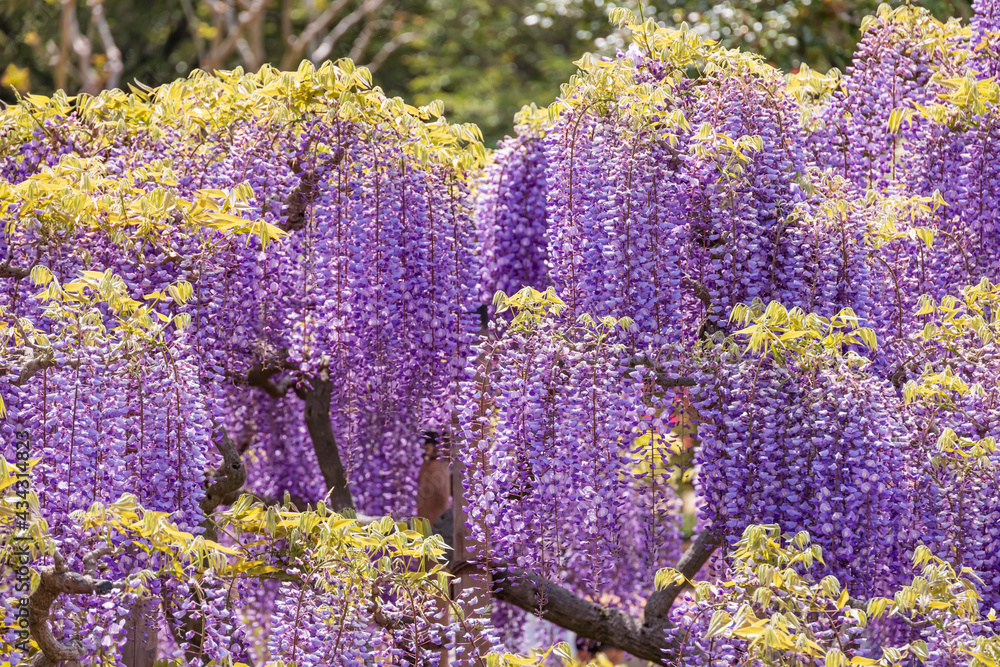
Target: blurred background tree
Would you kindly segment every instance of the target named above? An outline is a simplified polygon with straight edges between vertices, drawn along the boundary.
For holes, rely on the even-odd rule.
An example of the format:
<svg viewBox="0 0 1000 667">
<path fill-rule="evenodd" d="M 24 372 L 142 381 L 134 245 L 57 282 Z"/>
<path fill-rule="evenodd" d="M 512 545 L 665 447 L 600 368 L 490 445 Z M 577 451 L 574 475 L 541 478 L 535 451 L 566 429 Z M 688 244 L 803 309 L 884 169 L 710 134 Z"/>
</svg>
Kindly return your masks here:
<svg viewBox="0 0 1000 667">
<path fill-rule="evenodd" d="M 442 98 L 451 120 L 477 122 L 490 144 L 509 132 L 513 114 L 530 101 L 544 106 L 558 95 L 559 85 L 575 71 L 572 61 L 588 50 L 612 55 L 624 40 L 606 21 L 607 12 L 616 5 L 638 9 L 633 0 L 267 0 L 0 0 L 0 100 L 13 101 L 13 90 L 45 94 L 62 87 L 71 93 L 92 92 L 137 81 L 155 86 L 199 68 L 258 68 L 264 63 L 293 70 L 303 58 L 317 62 L 346 56 L 370 68 L 388 95 L 401 95 L 419 105 Z M 821 71 L 846 65 L 856 45 L 861 18 L 878 7 L 877 0 L 661 0 L 657 3 L 644 2 L 646 15 L 671 26 L 686 22 L 708 37 L 760 54 L 777 66 L 792 71 L 802 63 Z M 970 16 L 970 0 L 925 0 L 920 3 L 940 18 Z"/>
</svg>

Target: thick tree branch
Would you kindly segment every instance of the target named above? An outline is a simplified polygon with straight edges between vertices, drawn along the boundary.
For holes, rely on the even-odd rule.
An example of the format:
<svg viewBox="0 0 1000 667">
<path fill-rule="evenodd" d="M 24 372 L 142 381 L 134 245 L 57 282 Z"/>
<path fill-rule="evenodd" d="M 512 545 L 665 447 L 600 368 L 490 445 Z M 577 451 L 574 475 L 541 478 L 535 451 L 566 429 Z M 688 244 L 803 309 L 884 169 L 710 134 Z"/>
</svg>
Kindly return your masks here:
<svg viewBox="0 0 1000 667">
<path fill-rule="evenodd" d="M 285 397 L 290 389 L 293 388 L 297 381 L 293 375 L 287 375 L 279 380 L 278 382 L 274 382 L 271 378 L 285 369 L 282 367 L 270 366 L 265 368 L 262 364 L 256 364 L 249 371 L 247 375 L 247 384 L 256 387 L 263 389 L 273 398 L 281 398 Z"/>
<path fill-rule="evenodd" d="M 30 269 L 17 266 L 12 266 L 10 263 L 10 259 L 8 259 L 1 264 L 0 265 L 0 278 L 12 278 L 18 280 L 26 278 L 30 275 Z"/>
<path fill-rule="evenodd" d="M 17 318 L 13 318 L 13 326 L 18 332 L 25 347 L 37 353 L 20 368 L 17 379 L 10 381 L 14 386 L 23 386 L 39 372 L 58 365 L 51 348 L 46 346 L 36 344 Z M 78 368 L 80 364 L 80 359 L 70 359 L 63 364 L 71 368 Z M 7 367 L 0 367 L 0 376 L 10 373 L 15 369 Z"/>
<path fill-rule="evenodd" d="M 638 619 L 618 609 L 605 606 L 583 599 L 566 589 L 534 574 L 515 569 L 501 569 L 493 569 L 494 584 L 493 589 L 495 597 L 528 611 L 539 614 L 542 618 L 582 636 L 622 649 L 635 656 L 662 665 L 668 664 L 666 652 L 672 648 L 663 626 L 652 627 L 645 625 Z"/>
<path fill-rule="evenodd" d="M 670 377 L 659 374 L 657 376 L 657 383 L 660 387 L 667 388 L 692 387 L 698 385 L 697 380 L 691 377 L 684 376 L 674 377 Z"/>
<path fill-rule="evenodd" d="M 681 281 L 683 285 L 692 289 L 694 296 L 702 302 L 705 309 L 705 317 L 697 331 L 697 336 L 699 340 L 703 340 L 720 330 L 714 319 L 714 311 L 710 293 L 707 287 L 700 282 L 692 279 L 685 278 Z"/>
<path fill-rule="evenodd" d="M 17 379 L 11 381 L 11 384 L 19 387 L 25 385 L 34 375 L 43 370 L 56 366 L 56 363 L 51 353 L 44 353 L 34 357 L 25 364 L 20 370 Z"/>
<path fill-rule="evenodd" d="M 663 371 L 662 367 L 655 365 L 647 356 L 637 356 L 629 359 L 629 366 L 634 368 L 639 366 L 654 367 L 655 376 L 657 385 L 665 389 L 697 386 L 698 382 L 695 378 L 687 376 L 673 376 L 669 375 Z"/>
<path fill-rule="evenodd" d="M 304 172 L 298 162 L 293 162 L 291 166 L 293 171 L 300 174 L 300 181 L 289 193 L 283 202 L 285 219 L 278 226 L 285 231 L 291 231 L 301 229 L 305 226 L 307 210 L 314 198 L 314 190 L 319 183 L 321 178 L 319 172 L 322 167 L 339 164 L 345 153 L 339 146 L 329 159 Z"/>
<path fill-rule="evenodd" d="M 81 641 L 77 640 L 66 643 L 56 639 L 49 625 L 51 606 L 61 594 L 81 595 L 97 593 L 104 594 L 113 590 L 113 584 L 109 581 L 96 579 L 97 560 L 113 552 L 109 547 L 102 547 L 87 554 L 84 558 L 85 574 L 69 570 L 64 558 L 58 550 L 54 555 L 54 564 L 41 569 L 39 588 L 29 597 L 29 632 L 41 651 L 29 661 L 30 667 L 53 667 L 62 661 L 74 660 L 84 656 L 86 652 Z"/>
<path fill-rule="evenodd" d="M 229 493 L 240 488 L 246 478 L 246 469 L 241 459 L 239 450 L 224 428 L 216 424 L 214 432 L 218 434 L 215 438 L 216 447 L 223 457 L 223 463 L 216 469 L 212 473 L 206 489 L 206 495 L 200 504 L 201 508 L 206 514 L 210 513 L 221 504 L 223 498 Z"/>
<path fill-rule="evenodd" d="M 687 581 L 692 581 L 714 552 L 718 544 L 718 539 L 709 531 L 703 531 L 693 542 L 679 560 L 675 568 L 685 577 L 686 581 L 682 583 L 672 584 L 660 590 L 654 591 L 647 600 L 643 616 L 643 625 L 652 629 L 666 627 L 668 623 L 668 614 L 671 607 L 678 596 L 688 585 Z"/>
<path fill-rule="evenodd" d="M 707 314 L 711 314 L 713 311 L 711 297 L 709 290 L 701 282 L 686 278 L 684 278 L 681 283 L 687 287 L 691 288 L 696 298 L 698 298 L 703 304 Z"/>
<path fill-rule="evenodd" d="M 273 398 L 283 398 L 292 388 L 305 403 L 304 417 L 329 494 L 328 504 L 331 509 L 337 512 L 355 507 L 347 479 L 346 470 L 341 459 L 330 419 L 332 384 L 325 373 L 309 381 L 299 382 L 295 374 L 286 375 L 276 382 L 271 378 L 275 375 L 291 368 L 287 364 L 282 362 L 272 365 L 256 364 L 247 374 L 247 384 L 263 389 Z M 241 488 L 239 484 L 219 494 L 219 504 L 234 504 L 243 493 L 248 493 L 267 505 L 281 504 L 283 500 L 265 497 Z M 301 498 L 292 498 L 291 502 L 301 511 L 310 503 Z"/>
<path fill-rule="evenodd" d="M 235 504 L 242 495 L 249 495 L 255 500 L 267 506 L 281 506 L 286 504 L 286 499 L 283 497 L 278 497 L 266 496 L 245 488 L 241 487 L 222 496 L 220 504 L 231 506 Z M 294 511 L 303 511 L 310 505 L 316 504 L 300 497 L 288 494 L 287 501 L 291 504 Z"/>
<path fill-rule="evenodd" d="M 347 508 L 354 509 L 355 506 L 330 420 L 330 411 L 332 388 L 332 383 L 324 373 L 322 377 L 313 378 L 302 394 L 305 402 L 305 422 L 313 444 L 321 471 L 328 490 L 329 505 L 333 511 L 339 512 Z"/>
<path fill-rule="evenodd" d="M 223 463 L 213 471 L 207 483 L 205 496 L 200 503 L 200 507 L 204 515 L 203 526 L 205 530 L 204 534 L 207 539 L 217 540 L 217 528 L 212 518 L 212 514 L 228 495 L 240 488 L 246 479 L 246 468 L 241 458 L 239 450 L 224 428 L 216 424 L 213 433 L 216 446 L 223 457 Z"/>
<path fill-rule="evenodd" d="M 591 602 L 558 585 L 535 574 L 501 566 L 494 566 L 491 570 L 494 581 L 493 594 L 496 598 L 524 609 L 577 634 L 624 650 L 637 657 L 663 665 L 668 664 L 666 652 L 673 648 L 664 631 L 671 626 L 667 616 L 670 608 L 688 583 L 672 585 L 653 593 L 647 602 L 642 619 L 636 618 L 621 610 Z M 718 540 L 711 532 L 707 531 L 699 535 L 678 562 L 676 568 L 688 580 L 693 579 L 708 560 L 718 545 Z"/>
</svg>

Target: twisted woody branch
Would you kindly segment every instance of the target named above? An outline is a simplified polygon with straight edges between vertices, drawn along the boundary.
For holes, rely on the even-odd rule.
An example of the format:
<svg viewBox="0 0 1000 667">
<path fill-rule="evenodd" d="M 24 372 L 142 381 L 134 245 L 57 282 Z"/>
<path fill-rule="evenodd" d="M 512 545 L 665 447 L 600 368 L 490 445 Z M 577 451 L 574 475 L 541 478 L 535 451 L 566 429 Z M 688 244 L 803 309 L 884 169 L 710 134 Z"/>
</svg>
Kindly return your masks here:
<svg viewBox="0 0 1000 667">
<path fill-rule="evenodd" d="M 215 439 L 216 446 L 223 458 L 222 464 L 212 472 L 210 478 L 207 483 L 205 496 L 199 504 L 204 516 L 202 527 L 205 529 L 204 538 L 217 541 L 217 527 L 212 517 L 214 510 L 226 500 L 229 495 L 240 488 L 246 479 L 246 468 L 241 458 L 240 452 L 233 440 L 229 436 L 225 429 L 215 424 L 215 430 L 219 434 Z"/>
<path fill-rule="evenodd" d="M 668 616 L 670 608 L 688 583 L 675 584 L 654 592 L 647 601 L 642 618 L 637 618 L 621 610 L 584 599 L 564 588 L 535 574 L 516 569 L 496 567 L 492 569 L 495 597 L 541 617 L 576 634 L 626 651 L 634 656 L 662 665 L 667 665 L 668 652 L 674 647 L 664 631 L 670 627 Z M 688 580 L 693 579 L 715 550 L 718 542 L 709 531 L 698 536 L 678 562 L 676 569 Z"/>
<path fill-rule="evenodd" d="M 16 280 L 27 278 L 30 274 L 30 270 L 22 267 L 14 266 L 10 264 L 11 259 L 7 259 L 2 263 L 0 263 L 0 278 L 12 278 Z"/>
<path fill-rule="evenodd" d="M 54 554 L 54 564 L 43 568 L 39 571 L 40 583 L 35 592 L 30 595 L 28 606 L 29 631 L 40 650 L 27 664 L 31 667 L 54 667 L 62 661 L 74 660 L 84 656 L 86 652 L 81 641 L 61 642 L 53 635 L 49 622 L 52 606 L 61 594 L 78 595 L 105 594 L 114 589 L 113 582 L 96 578 L 97 560 L 114 552 L 111 547 L 103 546 L 88 553 L 84 558 L 84 573 L 70 570 L 63 555 L 57 550 Z"/>
<path fill-rule="evenodd" d="M 651 594 L 641 619 L 620 610 L 598 604 L 580 597 L 555 583 L 531 573 L 498 563 L 489 564 L 489 577 L 493 582 L 492 594 L 497 598 L 531 612 L 579 635 L 621 648 L 636 656 L 660 664 L 666 664 L 666 652 L 672 647 L 664 631 L 669 625 L 667 617 L 672 605 L 689 580 L 693 579 L 715 550 L 717 542 L 710 532 L 703 532 L 692 544 L 675 567 L 685 578 L 685 583 L 672 585 Z M 337 512 L 355 506 L 330 419 L 332 383 L 325 373 L 295 385 L 290 379 L 275 383 L 270 379 L 282 370 L 281 366 L 262 366 L 251 371 L 247 384 L 265 389 L 271 396 L 284 396 L 291 387 L 305 402 L 304 417 L 329 494 L 330 507 Z M 465 528 L 444 520 L 433 527 L 453 544 Z M 694 378 L 659 376 L 658 383 L 667 388 L 683 388 L 695 386 Z M 237 483 L 224 494 L 230 503 L 241 490 Z M 455 562 L 452 569 L 470 564 Z"/>
<path fill-rule="evenodd" d="M 642 619 L 618 609 L 584 599 L 555 583 L 535 574 L 499 563 L 489 563 L 489 577 L 493 582 L 492 593 L 495 597 L 541 617 L 579 635 L 620 648 L 639 658 L 666 666 L 667 652 L 673 647 L 664 631 L 669 627 L 668 613 L 675 600 L 713 554 L 719 541 L 709 530 L 698 536 L 679 560 L 675 568 L 684 576 L 684 582 L 670 585 L 649 596 Z M 306 401 L 305 418 L 324 476 L 331 491 L 331 506 L 337 510 L 355 507 L 330 422 L 330 393 L 333 386 L 324 378 L 316 378 L 301 394 Z M 447 539 L 465 532 L 465 526 L 455 526 L 449 521 L 439 521 L 433 528 Z M 692 378 L 664 378 L 664 382 L 673 387 L 688 387 L 696 384 Z M 457 562 L 452 564 L 452 570 L 468 564 Z"/>
</svg>

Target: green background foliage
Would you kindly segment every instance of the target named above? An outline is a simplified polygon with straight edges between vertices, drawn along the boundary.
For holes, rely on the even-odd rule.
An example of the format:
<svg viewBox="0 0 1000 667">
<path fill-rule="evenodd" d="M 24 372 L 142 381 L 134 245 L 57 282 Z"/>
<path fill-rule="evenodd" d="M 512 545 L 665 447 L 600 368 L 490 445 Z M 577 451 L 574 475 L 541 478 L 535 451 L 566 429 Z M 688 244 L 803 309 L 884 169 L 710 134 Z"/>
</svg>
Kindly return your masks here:
<svg viewBox="0 0 1000 667">
<path fill-rule="evenodd" d="M 512 115 L 530 101 L 546 106 L 559 94 L 559 85 L 575 72 L 574 60 L 587 51 L 611 55 L 624 44 L 624 35 L 608 26 L 607 13 L 617 5 L 639 11 L 635 0 L 614 3 L 603 0 L 374 0 L 228 0 L 229 13 L 219 18 L 203 0 L 103 0 L 103 9 L 123 62 L 119 86 L 137 80 L 152 86 L 166 83 L 202 64 L 213 40 L 261 3 L 263 9 L 243 34 L 245 45 L 235 47 L 220 61 L 223 67 L 255 70 L 264 61 L 293 70 L 299 59 L 288 55 L 287 37 L 299 35 L 318 17 L 339 7 L 336 17 L 305 47 L 302 57 L 310 57 L 333 29 L 344 33 L 327 51 L 326 58 L 352 57 L 359 65 L 376 63 L 375 76 L 389 95 L 399 95 L 418 105 L 442 98 L 450 120 L 478 123 L 490 145 L 510 131 Z M 669 27 L 686 21 L 706 37 L 759 54 L 781 69 L 793 70 L 804 62 L 817 71 L 846 66 L 858 40 L 861 17 L 874 11 L 878 0 L 664 0 L 642 9 Z M 63 26 L 63 5 L 53 0 L 1 0 L 0 5 L 0 69 L 5 83 L 0 99 L 13 101 L 12 85 L 38 94 L 55 90 Z M 91 3 L 79 1 L 74 8 L 80 32 L 94 44 L 89 59 L 97 76 L 91 87 L 107 82 L 99 75 L 106 64 Z M 920 3 L 938 17 L 970 16 L 969 0 L 924 0 Z M 65 85 L 70 94 L 86 87 L 80 72 L 69 66 Z"/>
</svg>

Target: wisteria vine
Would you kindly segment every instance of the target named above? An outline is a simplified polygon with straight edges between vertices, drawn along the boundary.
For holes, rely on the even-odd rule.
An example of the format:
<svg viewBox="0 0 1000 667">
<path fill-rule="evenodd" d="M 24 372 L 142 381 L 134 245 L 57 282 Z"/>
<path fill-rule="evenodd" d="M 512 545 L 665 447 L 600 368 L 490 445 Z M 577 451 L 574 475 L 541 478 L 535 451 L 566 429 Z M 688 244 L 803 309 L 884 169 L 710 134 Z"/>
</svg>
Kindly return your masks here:
<svg viewBox="0 0 1000 667">
<path fill-rule="evenodd" d="M 868 17 L 854 62 L 845 72 L 782 74 L 750 54 L 728 51 L 684 28 L 670 31 L 618 8 L 610 19 L 631 34 L 631 46 L 612 57 L 587 55 L 555 104 L 521 112 L 516 132 L 488 156 L 476 127 L 446 123 L 440 102 L 417 108 L 387 97 L 350 60 L 278 71 L 200 73 L 161 88 L 25 99 L 0 114 L 0 490 L 31 470 L 30 523 L 3 498 L 0 557 L 12 559 L 17 539 L 28 540 L 37 576 L 29 648 L 15 643 L 16 610 L 5 605 L 3 649 L 26 664 L 126 664 L 118 650 L 137 614 L 150 614 L 160 658 L 217 664 L 438 664 L 449 654 L 477 666 L 522 660 L 493 652 L 523 636 L 527 611 L 660 664 L 897 664 L 904 657 L 930 664 L 990 664 L 999 653 L 991 607 L 1000 607 L 1000 461 L 997 446 L 1000 310 L 1000 7 L 976 0 L 972 22 L 939 21 L 909 4 Z M 423 493 L 421 463 L 428 448 L 450 465 L 455 505 L 434 522 L 412 520 Z M 13 448 L 20 432 L 30 434 L 33 460 L 22 463 Z M 5 571 L 0 593 L 11 600 L 16 581 Z"/>
</svg>

